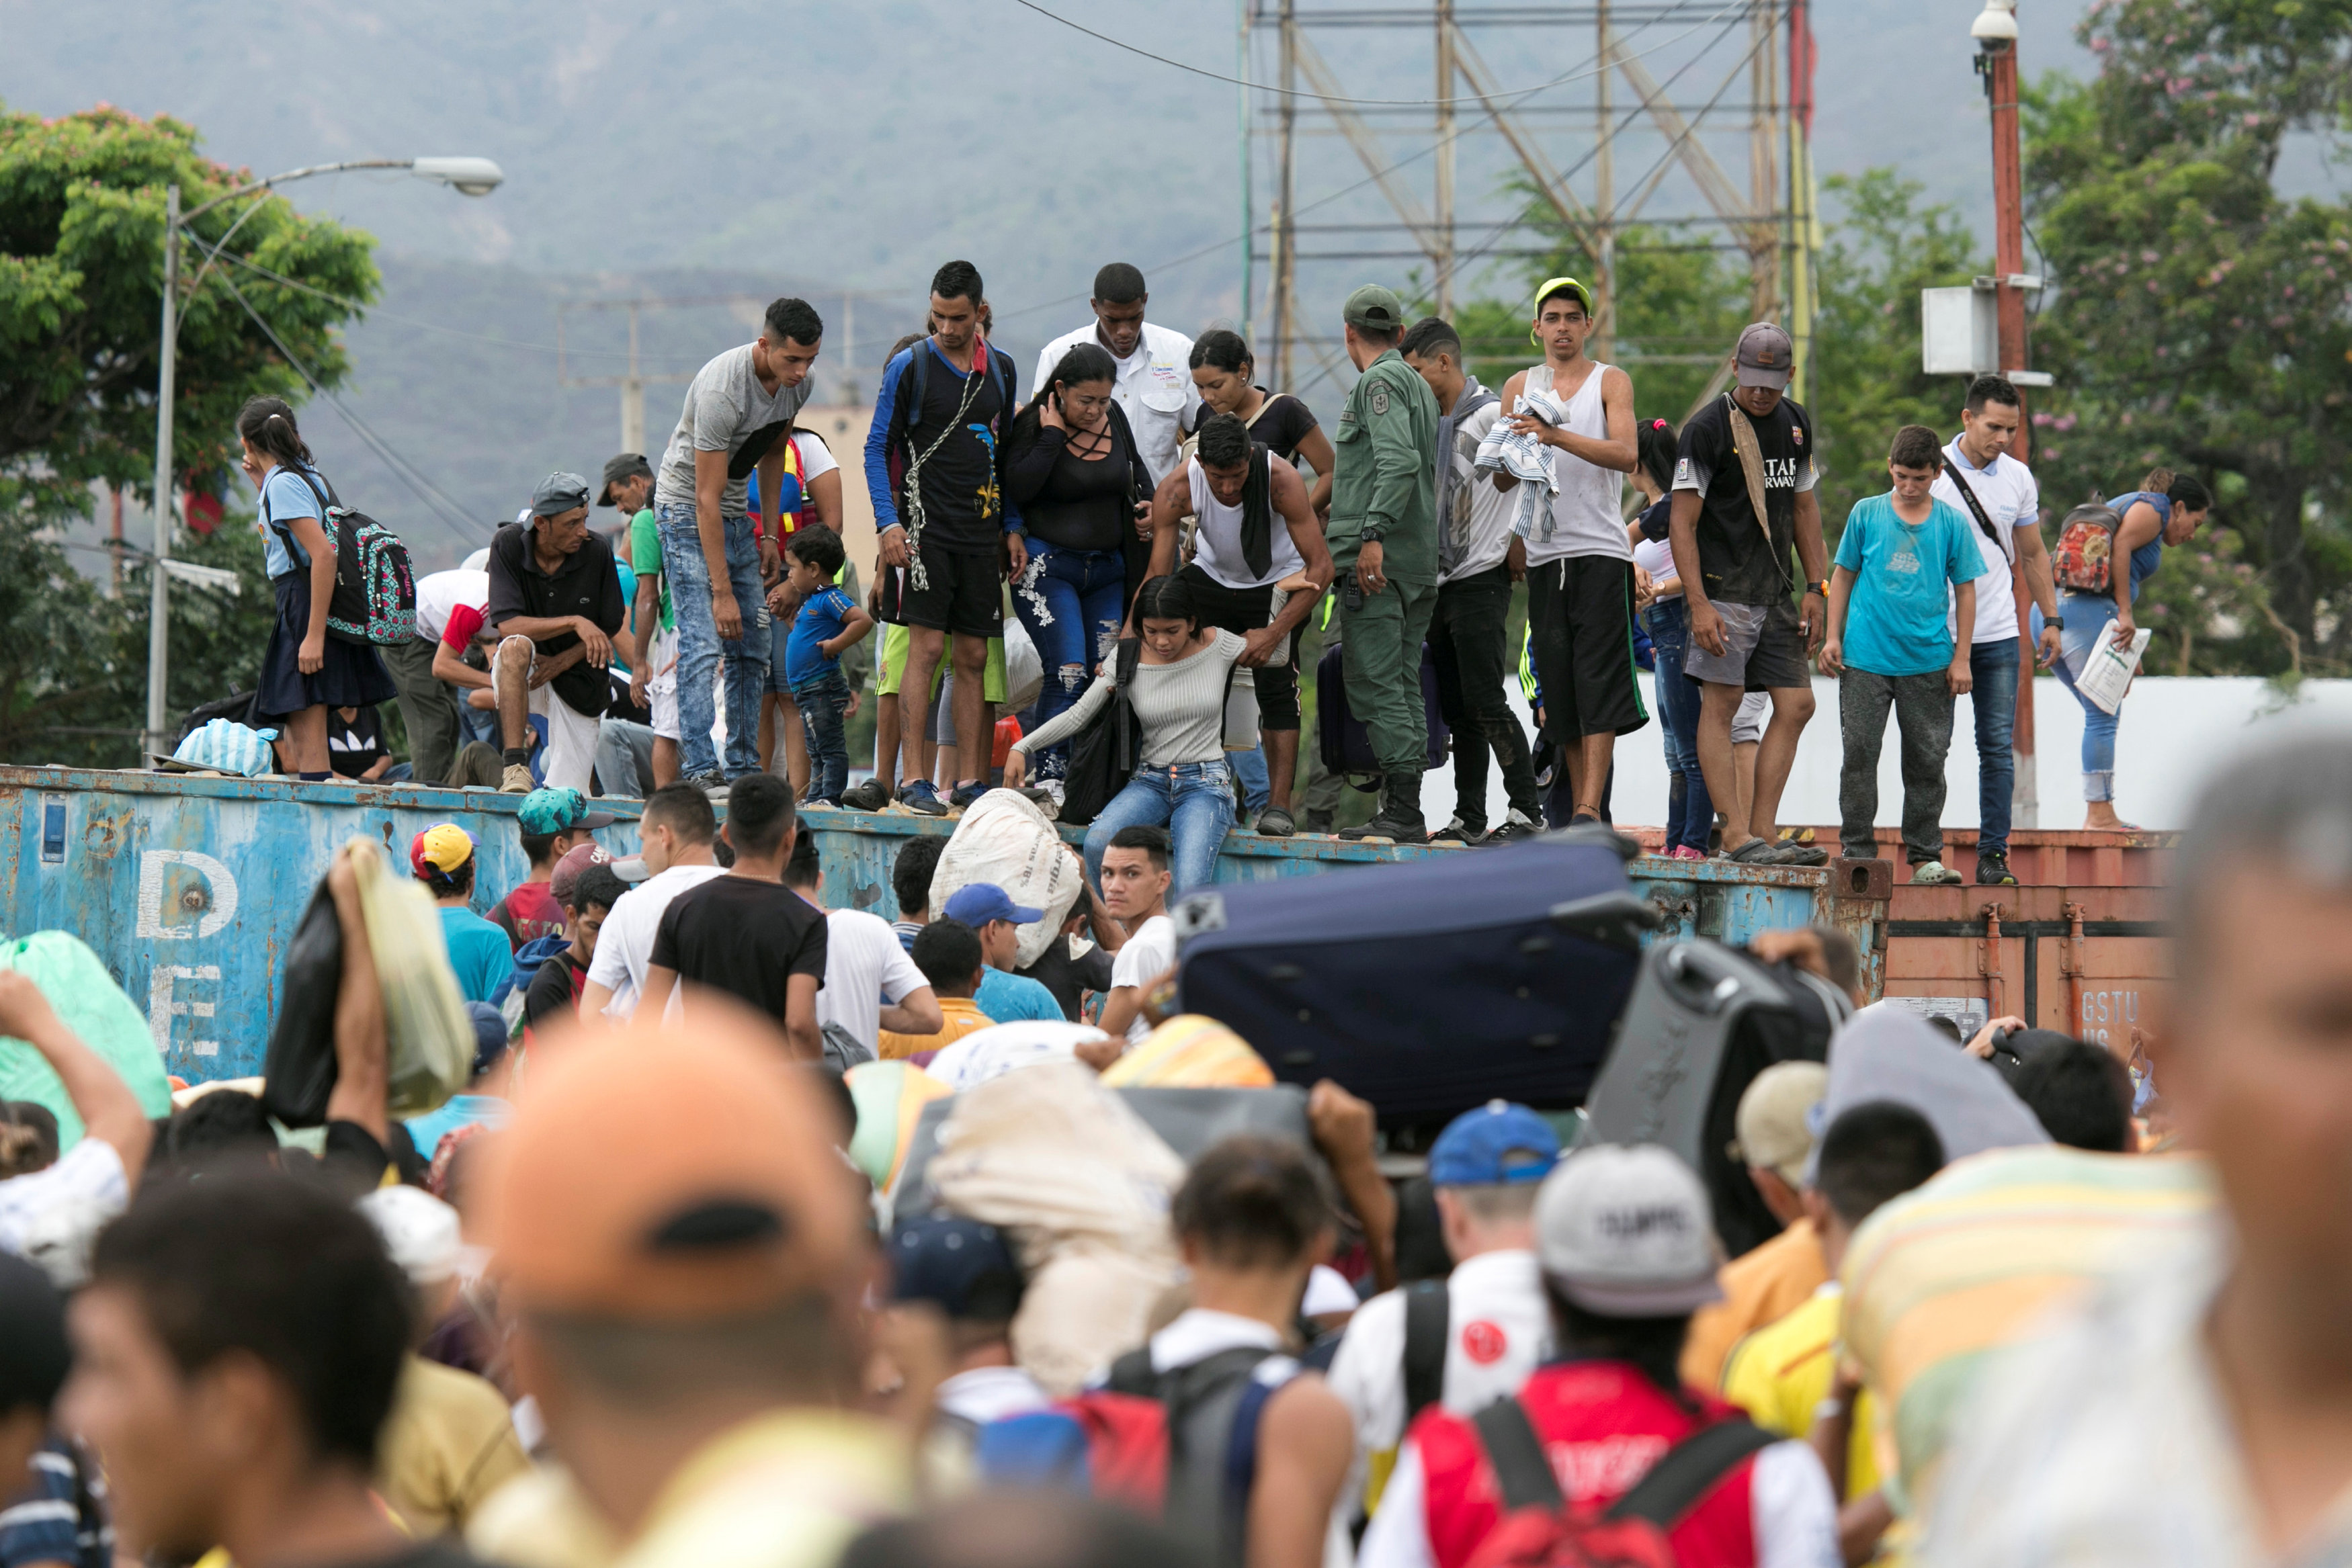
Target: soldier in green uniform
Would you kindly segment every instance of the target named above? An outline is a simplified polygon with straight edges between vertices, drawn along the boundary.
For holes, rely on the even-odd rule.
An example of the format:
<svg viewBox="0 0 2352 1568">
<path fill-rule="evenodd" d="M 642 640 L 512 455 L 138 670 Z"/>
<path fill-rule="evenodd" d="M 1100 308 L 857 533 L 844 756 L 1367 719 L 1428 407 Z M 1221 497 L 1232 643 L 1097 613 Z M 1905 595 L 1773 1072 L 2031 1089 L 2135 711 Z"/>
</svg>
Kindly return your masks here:
<svg viewBox="0 0 2352 1568">
<path fill-rule="evenodd" d="M 1434 455 L 1439 415 L 1433 392 L 1396 350 L 1405 323 L 1402 303 L 1387 288 L 1366 285 L 1349 296 L 1343 313 L 1346 350 L 1361 374 L 1349 396 L 1335 435 L 1335 473 L 1328 537 L 1337 572 L 1343 622 L 1343 667 L 1349 708 L 1364 724 L 1382 778 L 1381 808 L 1371 821 L 1339 836 L 1420 843 L 1428 836 L 1419 800 L 1428 738 L 1421 677 L 1423 643 L 1436 601 L 1437 532 L 1434 501 Z"/>
</svg>

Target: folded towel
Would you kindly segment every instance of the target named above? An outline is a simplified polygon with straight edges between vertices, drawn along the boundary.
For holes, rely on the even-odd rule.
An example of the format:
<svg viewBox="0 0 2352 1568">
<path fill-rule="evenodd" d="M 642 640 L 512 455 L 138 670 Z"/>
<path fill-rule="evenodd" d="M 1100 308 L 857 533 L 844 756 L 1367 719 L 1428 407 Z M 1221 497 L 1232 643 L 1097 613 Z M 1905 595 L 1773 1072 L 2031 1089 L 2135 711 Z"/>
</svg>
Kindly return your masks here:
<svg viewBox="0 0 2352 1568">
<path fill-rule="evenodd" d="M 1558 425 L 1566 416 L 1565 407 L 1546 392 L 1521 393 L 1511 416 L 1497 420 L 1481 442 L 1473 463 L 1477 471 L 1507 473 L 1517 480 L 1517 507 L 1512 524 L 1513 533 L 1531 542 L 1549 542 L 1557 528 L 1552 501 L 1559 488 L 1549 450 L 1534 434 L 1516 432 L 1507 420 L 1521 414 L 1531 415 L 1547 424 Z"/>
</svg>

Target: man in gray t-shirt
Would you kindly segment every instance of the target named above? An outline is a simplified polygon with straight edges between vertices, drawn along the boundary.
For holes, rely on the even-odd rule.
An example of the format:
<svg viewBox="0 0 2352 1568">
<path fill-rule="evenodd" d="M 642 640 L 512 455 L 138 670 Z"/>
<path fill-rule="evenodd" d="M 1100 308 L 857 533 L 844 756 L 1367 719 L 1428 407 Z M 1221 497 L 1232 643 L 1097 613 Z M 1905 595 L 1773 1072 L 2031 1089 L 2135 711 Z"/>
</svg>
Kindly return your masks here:
<svg viewBox="0 0 2352 1568">
<path fill-rule="evenodd" d="M 711 789 L 761 768 L 756 739 L 769 653 L 762 576 L 780 542 L 780 508 L 771 500 L 772 524 L 764 541 L 757 540 L 746 512 L 748 475 L 758 468 L 763 497 L 779 498 L 793 421 L 810 393 L 806 377 L 818 353 L 823 322 L 803 300 L 782 298 L 769 305 L 759 338 L 709 361 L 688 387 L 678 423 L 660 462 L 653 498 L 678 640 L 677 678 L 680 779 Z M 710 737 L 715 722 L 714 678 L 724 662 L 728 738 L 724 771 Z"/>
</svg>

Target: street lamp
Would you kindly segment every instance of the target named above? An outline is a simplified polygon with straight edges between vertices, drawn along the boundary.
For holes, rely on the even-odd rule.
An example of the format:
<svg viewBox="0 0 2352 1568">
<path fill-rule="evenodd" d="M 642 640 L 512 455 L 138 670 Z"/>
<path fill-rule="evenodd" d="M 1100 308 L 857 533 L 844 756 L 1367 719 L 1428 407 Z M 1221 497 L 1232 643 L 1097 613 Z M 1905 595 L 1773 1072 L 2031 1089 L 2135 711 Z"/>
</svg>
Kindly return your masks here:
<svg viewBox="0 0 2352 1568">
<path fill-rule="evenodd" d="M 348 161 L 293 170 L 226 193 L 184 214 L 180 210 L 180 188 L 175 183 L 167 187 L 154 490 L 155 531 L 145 747 L 150 754 L 162 750 L 167 739 L 168 606 L 172 513 L 177 296 L 181 232 L 188 223 L 222 204 L 315 175 L 362 170 L 404 170 L 470 196 L 486 195 L 504 180 L 495 162 L 480 157 L 429 157 L 414 159 Z"/>
</svg>

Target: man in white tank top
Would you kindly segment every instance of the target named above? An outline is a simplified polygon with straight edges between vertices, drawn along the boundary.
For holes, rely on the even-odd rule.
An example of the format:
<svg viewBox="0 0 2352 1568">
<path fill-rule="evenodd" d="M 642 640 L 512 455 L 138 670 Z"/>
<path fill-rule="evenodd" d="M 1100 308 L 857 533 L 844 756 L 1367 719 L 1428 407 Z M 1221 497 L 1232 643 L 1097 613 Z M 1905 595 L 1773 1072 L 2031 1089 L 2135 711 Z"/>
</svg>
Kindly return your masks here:
<svg viewBox="0 0 2352 1568">
<path fill-rule="evenodd" d="M 1171 472 L 1156 487 L 1150 512 L 1152 544 L 1147 578 L 1177 572 L 1189 587 L 1203 624 L 1242 634 L 1248 645 L 1239 663 L 1252 670 L 1268 776 L 1268 800 L 1255 831 L 1275 837 L 1295 832 L 1290 798 L 1298 758 L 1301 713 L 1297 691 L 1297 632 L 1333 578 L 1332 559 L 1297 469 L 1253 444 L 1246 424 L 1233 414 L 1213 414 L 1201 423 L 1195 455 Z M 1196 517 L 1195 559 L 1178 571 L 1175 553 L 1182 517 Z M 1275 611 L 1276 585 L 1304 575 L 1311 588 L 1285 596 Z"/>
<path fill-rule="evenodd" d="M 1646 726 L 1633 654 L 1634 571 L 1621 508 L 1623 479 L 1635 466 L 1637 447 L 1632 383 L 1624 371 L 1591 361 L 1583 350 L 1595 321 L 1590 292 L 1573 277 L 1549 279 L 1538 292 L 1530 338 L 1545 349 L 1545 361 L 1510 378 L 1502 392 L 1502 406 L 1514 429 L 1550 448 L 1558 490 L 1550 511 L 1524 540 L 1528 586 L 1528 641 L 1544 698 L 1542 746 L 1562 746 L 1573 791 L 1572 821 L 1600 821 L 1615 737 Z M 1496 488 L 1512 490 L 1518 481 L 1498 471 Z"/>
</svg>

